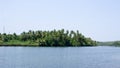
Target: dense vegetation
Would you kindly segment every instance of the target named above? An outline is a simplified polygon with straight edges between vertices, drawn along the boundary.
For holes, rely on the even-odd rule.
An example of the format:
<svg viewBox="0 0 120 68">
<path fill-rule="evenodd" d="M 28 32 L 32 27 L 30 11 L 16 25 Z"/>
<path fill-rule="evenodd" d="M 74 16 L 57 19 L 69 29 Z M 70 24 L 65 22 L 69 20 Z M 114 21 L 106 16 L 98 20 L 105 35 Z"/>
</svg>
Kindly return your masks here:
<svg viewBox="0 0 120 68">
<path fill-rule="evenodd" d="M 49 47 L 54 46 L 61 46 L 59 47 L 68 46 L 94 46 L 96 45 L 96 41 L 94 41 L 90 38 L 88 38 L 84 37 L 81 33 L 78 32 L 80 31 L 67 31 L 69 30 L 65 31 L 64 29 L 60 30 L 46 31 L 31 31 L 31 30 L 27 32 L 24 32 L 19 35 L 15 34 L 17 33 L 11 34 L 5 34 L 7 33 L 0 34 L 0 45 L 13 46 L 51 46 Z"/>
</svg>

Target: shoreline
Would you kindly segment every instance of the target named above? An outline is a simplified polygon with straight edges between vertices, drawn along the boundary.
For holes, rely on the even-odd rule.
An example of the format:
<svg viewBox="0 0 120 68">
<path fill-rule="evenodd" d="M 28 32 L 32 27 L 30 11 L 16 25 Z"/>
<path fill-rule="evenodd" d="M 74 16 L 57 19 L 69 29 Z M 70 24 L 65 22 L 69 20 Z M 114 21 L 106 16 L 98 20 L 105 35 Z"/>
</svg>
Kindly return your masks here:
<svg viewBox="0 0 120 68">
<path fill-rule="evenodd" d="M 84 46 L 86 45 L 82 46 L 45 46 L 33 45 L 29 44 L 31 45 L 24 45 L 12 44 L 14 45 L 10 44 L 11 45 L 7 44 L 0 44 L 0 47 L 97 47 L 95 46 L 90 45 L 88 46 L 89 45 Z"/>
</svg>

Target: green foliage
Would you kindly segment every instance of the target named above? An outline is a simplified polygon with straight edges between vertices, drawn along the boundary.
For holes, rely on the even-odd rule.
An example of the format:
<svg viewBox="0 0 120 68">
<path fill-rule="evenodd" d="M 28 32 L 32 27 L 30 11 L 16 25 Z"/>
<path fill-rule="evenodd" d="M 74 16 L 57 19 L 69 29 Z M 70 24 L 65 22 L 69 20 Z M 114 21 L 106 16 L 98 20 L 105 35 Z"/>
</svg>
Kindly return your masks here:
<svg viewBox="0 0 120 68">
<path fill-rule="evenodd" d="M 107 42 L 97 42 L 97 45 L 102 46 L 120 46 L 120 41 L 111 41 Z"/>
<path fill-rule="evenodd" d="M 71 31 L 67 31 L 69 30 L 65 31 L 64 29 L 60 30 L 46 31 L 33 31 L 31 30 L 27 32 L 24 32 L 19 35 L 15 34 L 17 33 L 11 34 L 7 34 L 3 33 L 5 34 L 0 34 L 0 40 L 2 40 L 5 44 L 12 45 L 12 44 L 15 45 L 27 45 L 42 46 L 48 46 L 46 47 L 50 46 L 54 46 L 58 47 L 57 46 L 61 47 L 66 46 L 94 46 L 96 45 L 96 41 L 94 41 L 90 38 L 88 38 L 84 37 L 81 33 L 80 34 L 78 30 L 77 32 Z"/>
<path fill-rule="evenodd" d="M 116 41 L 111 44 L 115 46 L 120 46 L 120 41 Z"/>
</svg>

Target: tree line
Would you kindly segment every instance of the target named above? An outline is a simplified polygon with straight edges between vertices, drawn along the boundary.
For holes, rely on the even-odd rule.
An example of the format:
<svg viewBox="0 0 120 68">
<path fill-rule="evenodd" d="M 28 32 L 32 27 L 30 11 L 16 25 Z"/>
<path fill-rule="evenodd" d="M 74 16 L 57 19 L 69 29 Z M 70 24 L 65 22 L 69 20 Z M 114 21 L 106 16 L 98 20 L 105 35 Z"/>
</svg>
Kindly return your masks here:
<svg viewBox="0 0 120 68">
<path fill-rule="evenodd" d="M 60 47 L 67 46 L 96 46 L 96 41 L 94 41 L 90 38 L 86 38 L 85 36 L 80 33 L 79 33 L 78 29 L 76 32 L 71 30 L 71 31 L 66 30 L 66 31 L 63 29 L 59 30 L 55 30 L 55 29 L 51 31 L 39 31 L 41 30 L 35 31 L 30 30 L 27 32 L 22 32 L 21 34 L 17 35 L 16 33 L 10 34 L 3 33 L 2 35 L 0 32 L 0 43 L 1 45 L 5 43 L 8 44 L 12 41 L 12 44 L 16 45 L 20 45 L 16 42 L 25 43 L 23 42 L 28 42 L 27 46 L 28 44 L 28 46 L 34 44 L 34 46 L 44 46 L 48 47 L 46 46 L 50 47 L 55 46 L 55 47 L 60 46 Z M 23 45 L 25 45 L 24 43 Z"/>
</svg>

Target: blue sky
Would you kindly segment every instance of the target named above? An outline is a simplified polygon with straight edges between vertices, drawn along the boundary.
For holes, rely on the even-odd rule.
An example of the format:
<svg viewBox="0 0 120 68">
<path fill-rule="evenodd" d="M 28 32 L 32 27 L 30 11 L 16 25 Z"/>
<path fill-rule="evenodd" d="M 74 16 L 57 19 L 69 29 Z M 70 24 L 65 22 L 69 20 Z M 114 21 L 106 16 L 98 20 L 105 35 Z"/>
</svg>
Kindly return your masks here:
<svg viewBox="0 0 120 68">
<path fill-rule="evenodd" d="M 119 29 L 120 23 L 120 0 L 0 0 L 0 33 L 3 33 L 3 25 L 5 28 L 5 32 L 7 33 L 11 33 L 15 32 L 19 34 L 20 33 L 24 31 L 33 30 L 47 30 L 60 29 L 64 28 L 66 30 L 78 30 L 84 35 L 87 37 L 90 37 L 95 40 L 100 41 L 105 41 L 120 40 L 120 33 Z"/>
</svg>

